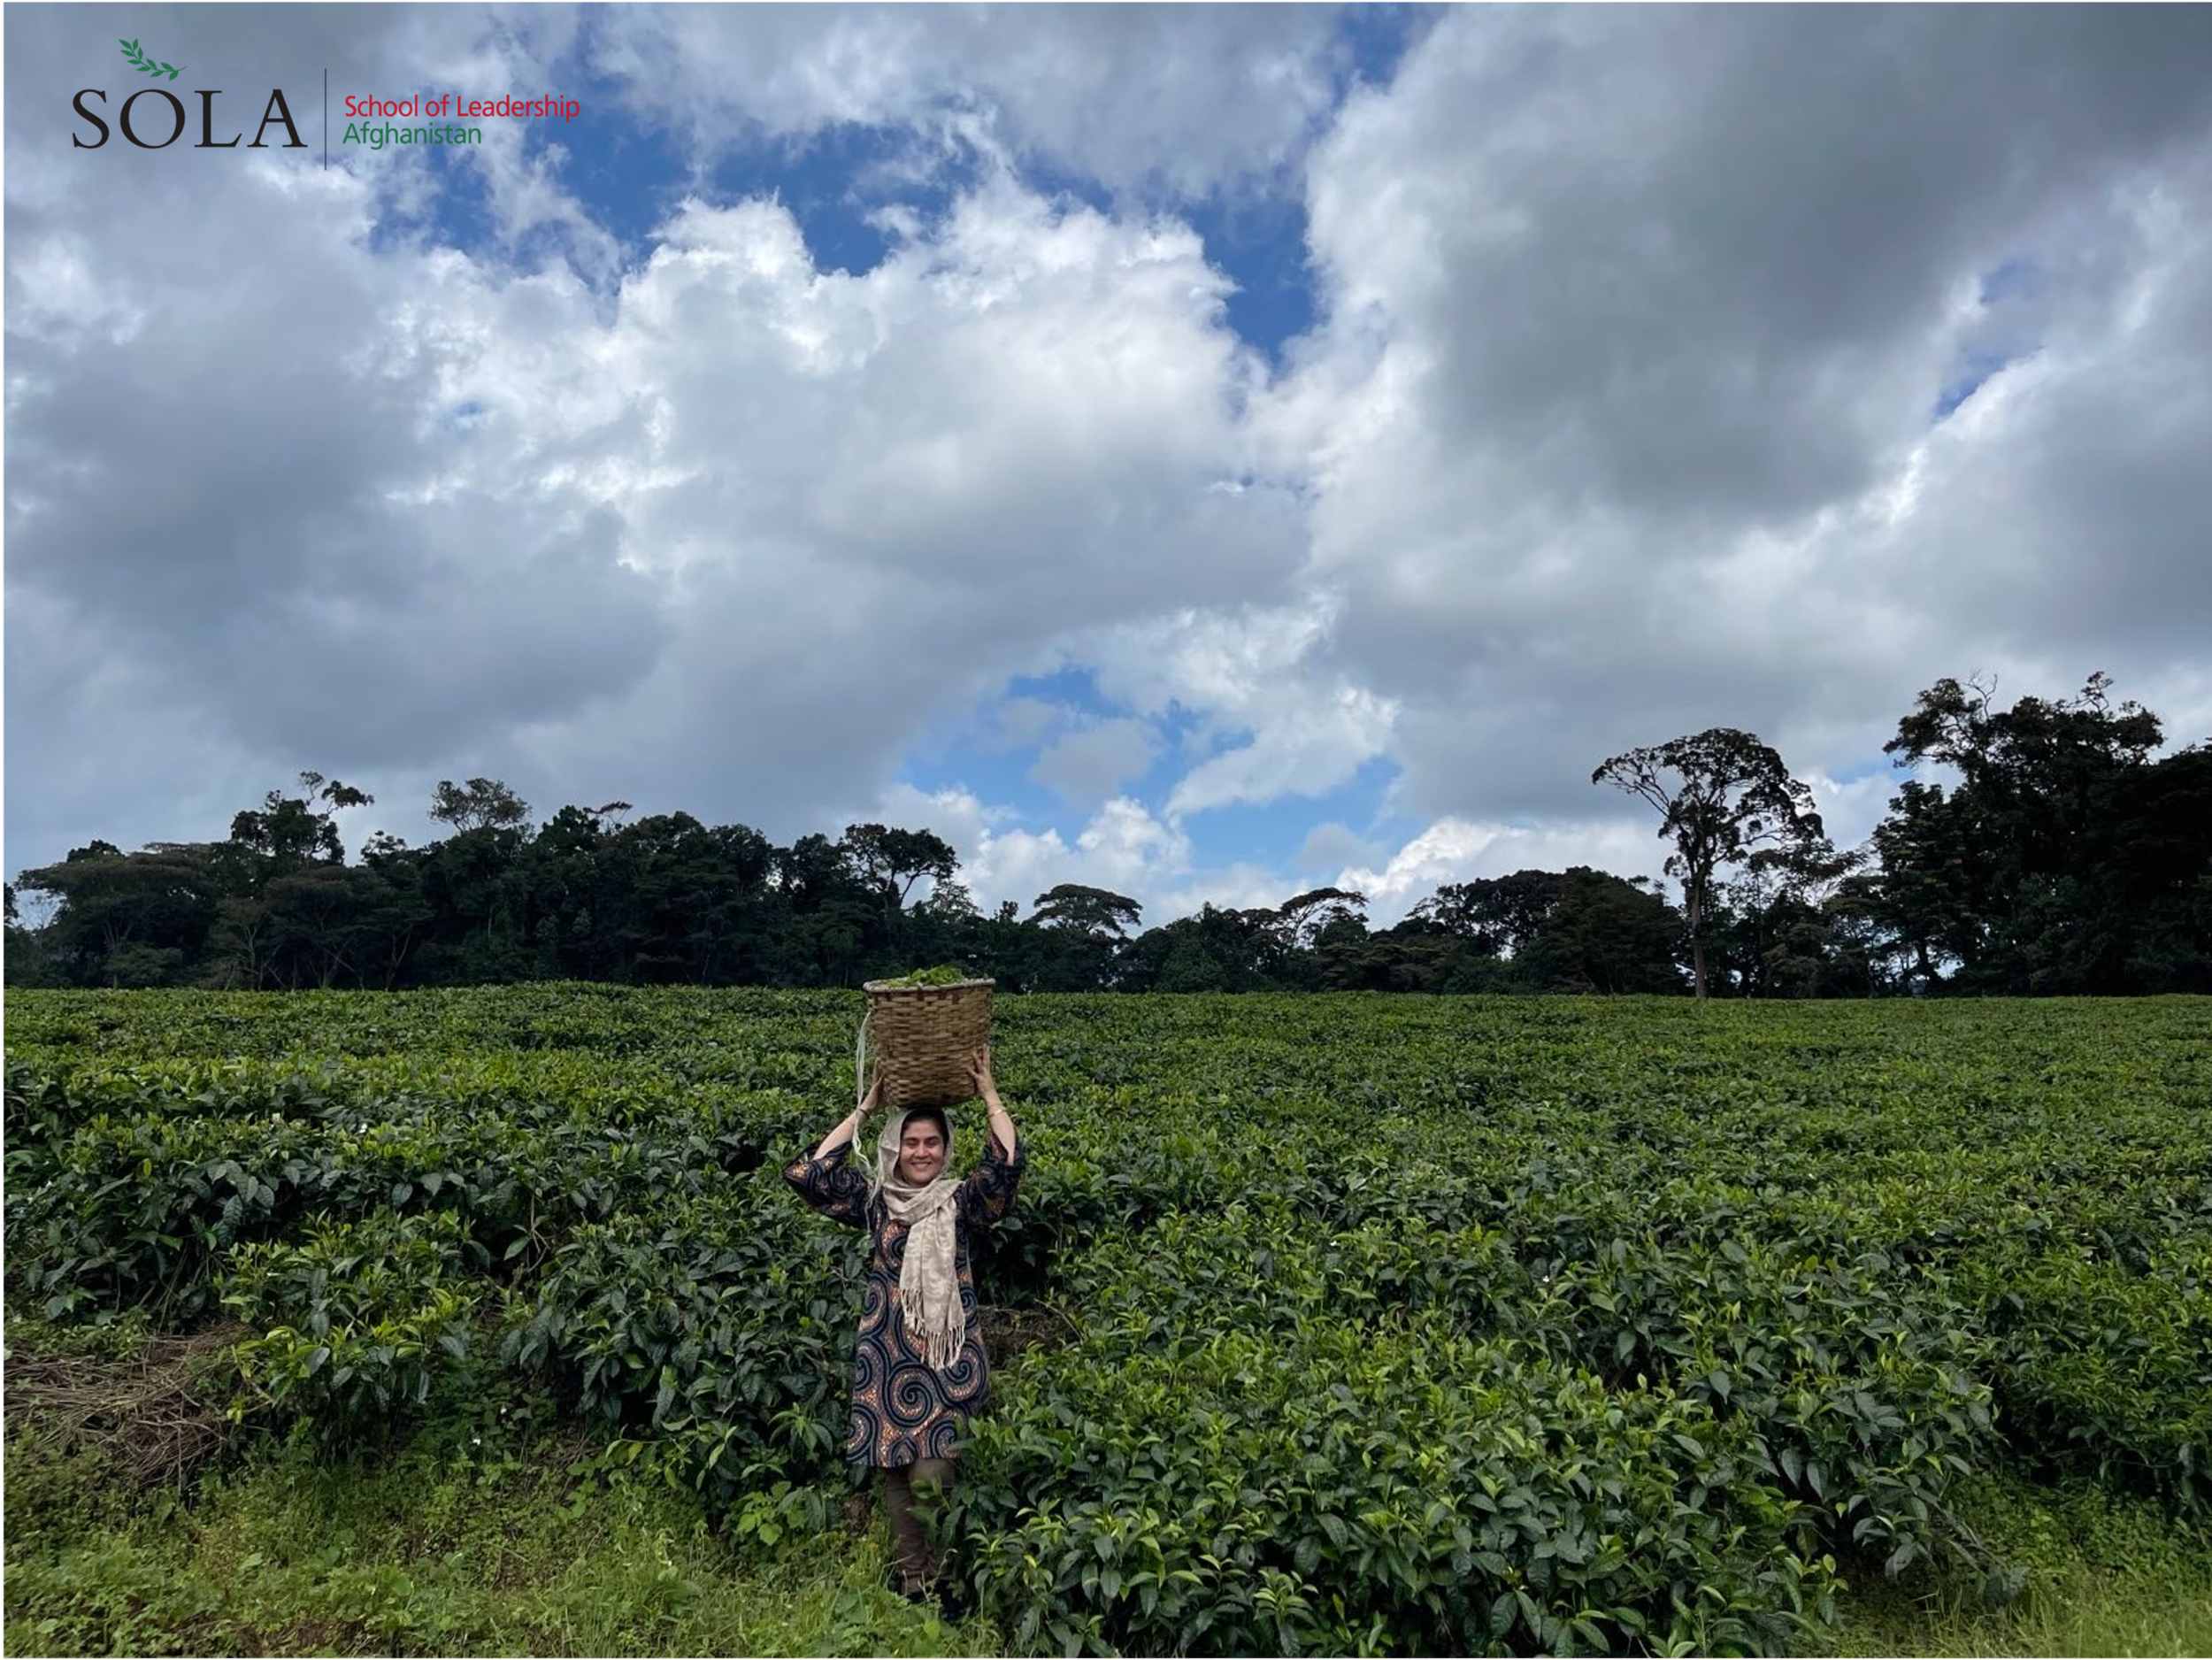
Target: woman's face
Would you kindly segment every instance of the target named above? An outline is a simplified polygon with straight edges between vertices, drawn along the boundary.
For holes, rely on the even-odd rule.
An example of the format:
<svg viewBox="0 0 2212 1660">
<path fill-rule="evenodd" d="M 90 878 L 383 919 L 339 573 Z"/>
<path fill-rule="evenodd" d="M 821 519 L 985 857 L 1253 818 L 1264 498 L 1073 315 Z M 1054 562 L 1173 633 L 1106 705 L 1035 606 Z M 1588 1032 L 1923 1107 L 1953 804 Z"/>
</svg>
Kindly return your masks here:
<svg viewBox="0 0 2212 1660">
<path fill-rule="evenodd" d="M 941 1173 L 945 1159 L 945 1140 L 935 1121 L 926 1118 L 910 1118 L 902 1129 L 897 1170 L 902 1180 L 912 1185 L 925 1185 Z"/>
</svg>

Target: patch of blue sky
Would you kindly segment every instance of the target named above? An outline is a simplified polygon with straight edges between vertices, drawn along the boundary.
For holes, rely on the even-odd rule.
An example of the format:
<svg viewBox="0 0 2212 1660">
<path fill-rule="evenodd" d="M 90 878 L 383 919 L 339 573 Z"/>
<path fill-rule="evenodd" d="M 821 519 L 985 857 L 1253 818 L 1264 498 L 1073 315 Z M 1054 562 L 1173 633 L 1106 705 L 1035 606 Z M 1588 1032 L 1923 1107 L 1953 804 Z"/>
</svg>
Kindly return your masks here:
<svg viewBox="0 0 2212 1660">
<path fill-rule="evenodd" d="M 1319 794 L 1285 795 L 1263 803 L 1235 803 L 1189 814 L 1181 826 L 1190 842 L 1194 863 L 1202 868 L 1218 868 L 1235 864 L 1254 865 L 1280 872 L 1286 886 L 1274 903 L 1325 881 L 1335 873 L 1301 870 L 1297 860 L 1307 837 L 1317 826 L 1330 822 L 1340 823 L 1363 838 L 1396 846 L 1382 824 L 1384 797 L 1401 767 L 1391 758 L 1379 756 L 1362 765 L 1349 779 Z"/>
<path fill-rule="evenodd" d="M 1041 674 L 1016 675 L 1009 680 L 1005 695 L 1009 697 L 1031 698 L 1061 704 L 1094 713 L 1116 712 L 1118 708 L 1099 688 L 1094 670 L 1079 664 L 1068 664 Z"/>
<path fill-rule="evenodd" d="M 489 414 L 488 407 L 478 400 L 470 399 L 458 403 L 441 411 L 438 419 L 443 429 L 449 434 L 465 434 L 485 423 Z"/>
<path fill-rule="evenodd" d="M 1056 743 L 1105 720 L 1141 718 L 1156 742 L 1152 764 L 1141 773 L 1112 783 L 1110 794 L 1133 798 L 1156 815 L 1164 814 L 1179 782 L 1209 757 L 1248 741 L 1250 734 L 1212 726 L 1203 712 L 1175 703 L 1156 716 L 1139 718 L 1101 695 L 1090 670 L 1072 665 L 1042 674 L 1013 678 L 1002 694 L 969 713 L 936 723 L 910 745 L 894 777 L 924 794 L 965 788 L 987 808 L 1011 810 L 1013 826 L 1038 833 L 1055 827 L 1071 843 L 1104 796 L 1071 800 L 1039 777 L 1041 761 Z M 1202 865 L 1256 863 L 1283 871 L 1294 888 L 1300 881 L 1294 861 L 1312 826 L 1333 818 L 1369 837 L 1380 834 L 1381 808 L 1398 765 L 1380 757 L 1363 765 L 1349 780 L 1317 795 L 1294 795 L 1262 805 L 1238 803 L 1190 813 L 1183 825 Z"/>
<path fill-rule="evenodd" d="M 595 70 L 598 45 L 590 13 L 568 50 L 549 68 L 549 91 L 581 105 L 575 119 L 531 119 L 515 124 L 523 134 L 526 155 L 534 156 L 551 145 L 565 152 L 558 181 L 595 225 L 613 236 L 625 250 L 625 264 L 641 261 L 654 235 L 689 188 L 685 150 L 680 136 L 668 129 L 643 123 L 622 103 L 622 81 Z"/>
<path fill-rule="evenodd" d="M 2044 297 L 2047 283 L 2044 268 L 2032 257 L 2022 255 L 2007 258 L 1981 276 L 1978 303 L 1989 317 L 1978 331 L 1982 336 L 1962 349 L 1957 366 L 1939 394 L 1932 412 L 1933 422 L 1941 423 L 1973 396 L 1991 378 L 2010 365 L 2033 354 L 2037 347 L 2032 337 L 2036 308 L 2032 303 Z"/>
<path fill-rule="evenodd" d="M 1179 210 L 1203 240 L 1208 259 L 1237 285 L 1226 302 L 1226 319 L 1238 336 L 1280 368 L 1288 342 L 1310 331 L 1317 318 L 1317 293 L 1307 250 L 1307 222 L 1302 168 L 1258 189 L 1218 190 Z M 1361 86 L 1387 86 L 1407 54 L 1443 14 L 1440 6 L 1391 5 L 1345 7 L 1337 19 L 1338 46 L 1332 63 L 1332 111 Z"/>
<path fill-rule="evenodd" d="M 1071 843 L 1082 825 L 1074 810 L 1057 793 L 1030 777 L 1037 755 L 1033 747 L 1010 750 L 956 742 L 927 753 L 910 751 L 894 772 L 892 780 L 931 795 L 952 789 L 966 790 L 987 811 L 1009 810 L 1014 818 L 992 826 L 995 834 L 1015 827 L 1040 834 L 1056 826 Z M 964 857 L 973 856 L 975 849 L 964 847 L 957 849 Z M 917 829 L 929 827 L 918 821 L 900 827 Z"/>
<path fill-rule="evenodd" d="M 1032 155 L 1021 158 L 1017 171 L 1024 186 L 1043 196 L 1093 209 L 1102 214 L 1112 214 L 1117 208 L 1111 193 L 1094 178 L 1061 167 L 1045 158 Z"/>
<path fill-rule="evenodd" d="M 2044 274 L 2041 266 L 2032 257 L 2023 255 L 2006 259 L 1982 278 L 1978 302 L 1985 306 L 1992 306 L 2008 299 L 2036 297 L 2043 292 Z"/>
<path fill-rule="evenodd" d="M 1959 370 L 1939 393 L 1932 411 L 1932 421 L 1940 424 L 1968 401 L 1986 381 L 2017 358 L 2012 353 L 1996 350 L 1968 351 Z"/>
<path fill-rule="evenodd" d="M 480 150 L 472 146 L 436 145 L 406 148 L 397 165 L 419 165 L 428 170 L 431 188 L 419 194 L 411 181 L 405 191 L 387 194 L 370 227 L 369 246 L 373 254 L 390 253 L 421 239 L 479 257 L 496 253 L 496 230 Z M 367 177 L 393 152 L 388 147 L 380 156 L 362 146 L 333 144 L 333 165 L 353 165 Z M 401 204 L 408 200 L 422 202 L 420 211 L 408 211 Z M 333 137 L 343 135 L 341 126 Z"/>
<path fill-rule="evenodd" d="M 1443 5 L 1395 4 L 1346 6 L 1338 17 L 1338 34 L 1346 50 L 1340 56 L 1336 90 L 1338 103 L 1358 84 L 1381 88 L 1391 83 L 1406 55 L 1432 29 L 1447 12 Z"/>
<path fill-rule="evenodd" d="M 1877 775 L 1888 776 L 1899 772 L 1893 764 L 1893 757 L 1879 755 L 1870 758 L 1863 758 L 1830 775 L 1832 782 L 1839 785 L 1852 784 Z"/>
<path fill-rule="evenodd" d="M 538 129 L 526 137 L 526 153 L 534 154 L 550 143 L 566 152 L 558 181 L 592 221 L 614 237 L 624 250 L 626 265 L 641 262 L 657 231 L 680 204 L 688 188 L 682 155 L 672 134 L 642 125 L 608 97 L 594 99 L 586 95 L 583 113 L 572 122 L 532 123 Z"/>
<path fill-rule="evenodd" d="M 861 277 L 876 269 L 893 250 L 896 233 L 882 218 L 886 209 L 904 209 L 927 222 L 948 212 L 956 194 L 977 176 L 974 158 L 960 153 L 922 153 L 916 134 L 904 128 L 844 124 L 803 139 L 770 142 L 725 158 L 713 172 L 713 189 L 725 200 L 774 196 L 793 215 L 817 268 Z"/>
<path fill-rule="evenodd" d="M 558 181 L 592 221 L 617 239 L 630 266 L 647 257 L 654 234 L 692 188 L 719 203 L 773 196 L 794 215 L 817 267 L 862 276 L 879 265 L 896 241 L 881 211 L 895 205 L 928 220 L 941 215 L 979 173 L 978 158 L 903 128 L 848 124 L 802 137 L 761 137 L 721 157 L 696 187 L 689 176 L 680 135 L 639 120 L 622 103 L 618 81 L 595 72 L 588 28 L 548 77 L 558 92 L 582 104 L 578 119 L 515 123 L 527 156 L 557 143 L 565 153 Z M 1279 365 L 1286 343 L 1313 327 L 1317 300 L 1306 255 L 1302 179 L 1295 173 L 1251 188 L 1217 191 L 1201 203 L 1146 204 L 1181 213 L 1203 239 L 1208 257 L 1234 281 L 1225 319 L 1240 338 Z M 465 150 L 428 157 L 437 184 L 426 219 L 380 222 L 376 238 L 386 245 L 426 229 L 434 240 L 475 256 L 498 252 L 526 266 L 560 250 L 566 232 L 546 228 L 515 248 L 496 247 L 497 230 L 477 157 Z M 1442 13 L 1433 5 L 1348 6 L 1337 17 L 1338 49 L 1331 59 L 1333 104 L 1361 86 L 1387 85 L 1406 55 Z M 1105 211 L 1116 210 L 1110 194 L 1094 180 L 1027 156 L 1018 165 L 1028 187 Z"/>
<path fill-rule="evenodd" d="M 657 231 L 689 188 L 679 136 L 638 119 L 621 102 L 619 82 L 595 73 L 580 44 L 551 66 L 545 92 L 580 104 L 578 117 L 488 118 L 465 122 L 483 129 L 487 142 L 520 144 L 524 157 L 535 159 L 553 146 L 564 152 L 556 182 L 576 200 L 587 217 L 621 244 L 626 265 L 642 262 Z M 547 227 L 525 234 L 518 248 L 502 245 L 480 148 L 439 146 L 423 152 L 434 182 L 421 215 L 381 214 L 372 234 L 372 248 L 379 250 L 426 232 L 434 242 L 479 258 L 499 257 L 527 268 L 546 254 L 561 252 L 569 234 L 565 228 Z M 480 96 L 484 88 L 460 85 L 453 89 L 463 96 Z"/>
<path fill-rule="evenodd" d="M 1068 820 L 1070 806 L 1055 790 L 1030 777 L 1043 749 L 1077 724 L 1119 714 L 1101 696 L 1090 669 L 1071 665 L 1040 674 L 1013 677 L 1002 690 L 973 708 L 933 721 L 910 743 L 894 780 L 929 794 L 952 788 L 968 789 L 987 808 L 1008 808 L 1018 815 L 1021 826 L 1037 830 Z"/>
<path fill-rule="evenodd" d="M 1285 194 L 1214 198 L 1184 210 L 1184 216 L 1202 238 L 1208 263 L 1227 274 L 1236 286 L 1226 300 L 1226 321 L 1240 340 L 1261 351 L 1279 368 L 1287 342 L 1311 330 L 1317 317 L 1316 292 L 1306 249 L 1307 219 L 1302 200 Z"/>
</svg>

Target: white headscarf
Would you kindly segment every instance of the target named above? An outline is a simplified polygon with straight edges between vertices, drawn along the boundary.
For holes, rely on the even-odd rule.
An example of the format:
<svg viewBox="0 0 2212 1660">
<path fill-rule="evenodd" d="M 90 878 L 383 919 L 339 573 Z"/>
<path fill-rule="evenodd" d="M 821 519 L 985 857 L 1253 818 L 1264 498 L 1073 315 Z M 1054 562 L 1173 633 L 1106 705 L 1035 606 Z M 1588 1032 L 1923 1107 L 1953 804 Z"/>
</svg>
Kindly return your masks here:
<svg viewBox="0 0 2212 1660">
<path fill-rule="evenodd" d="M 920 1187 L 905 1180 L 897 1172 L 903 1128 L 917 1109 L 893 1113 L 879 1135 L 873 1168 L 867 1172 L 872 1195 L 882 1195 L 891 1218 L 910 1226 L 896 1295 L 906 1327 L 923 1344 L 928 1363 L 940 1372 L 956 1364 L 964 1345 L 965 1325 L 956 1268 L 956 1181 L 949 1174 L 952 1163 L 951 1120 L 947 1117 L 945 1161 L 935 1179 Z"/>
</svg>

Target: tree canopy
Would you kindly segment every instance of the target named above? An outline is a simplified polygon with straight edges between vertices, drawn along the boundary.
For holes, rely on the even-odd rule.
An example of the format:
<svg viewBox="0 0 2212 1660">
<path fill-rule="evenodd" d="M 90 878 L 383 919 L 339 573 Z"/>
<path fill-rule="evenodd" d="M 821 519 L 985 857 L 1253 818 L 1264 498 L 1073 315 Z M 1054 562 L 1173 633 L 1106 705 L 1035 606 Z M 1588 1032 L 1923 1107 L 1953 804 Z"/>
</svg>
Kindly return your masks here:
<svg viewBox="0 0 2212 1660">
<path fill-rule="evenodd" d="M 2212 991 L 2212 749 L 2198 744 L 2154 760 L 2162 726 L 2097 674 L 2076 698 L 1997 704 L 1991 685 L 1946 679 L 1923 693 L 1886 747 L 1900 765 L 1943 769 L 1949 780 L 1904 779 L 1864 847 L 1834 849 L 1805 787 L 1755 734 L 1721 726 L 1611 757 L 1592 773 L 1657 810 L 1680 905 L 1655 881 L 1588 868 L 1525 870 L 1440 885 L 1391 928 L 1371 928 L 1365 894 L 1330 886 L 1301 891 L 1275 906 L 1215 907 L 1147 928 L 1137 899 L 1072 882 L 984 914 L 960 878 L 956 849 L 930 829 L 866 823 L 780 845 L 746 824 L 710 825 L 682 811 L 634 817 L 630 803 L 562 806 L 534 827 L 529 806 L 500 780 L 440 780 L 429 810 L 452 834 L 419 849 L 380 831 L 348 862 L 335 815 L 373 798 L 314 771 L 234 817 L 227 841 L 156 842 L 132 853 L 97 839 L 9 883 L 5 963 L 9 984 L 403 988 L 532 979 L 841 988 L 949 960 L 1016 990 L 1690 993 L 1769 997 Z"/>
</svg>

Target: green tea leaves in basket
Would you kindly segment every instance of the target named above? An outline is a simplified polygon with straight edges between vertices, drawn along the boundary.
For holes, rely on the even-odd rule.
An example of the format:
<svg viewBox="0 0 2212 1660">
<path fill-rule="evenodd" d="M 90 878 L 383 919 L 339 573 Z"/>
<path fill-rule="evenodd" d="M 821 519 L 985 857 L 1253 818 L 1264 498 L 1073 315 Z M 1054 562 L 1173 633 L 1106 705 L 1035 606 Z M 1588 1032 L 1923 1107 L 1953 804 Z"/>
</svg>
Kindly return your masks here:
<svg viewBox="0 0 2212 1660">
<path fill-rule="evenodd" d="M 906 988 L 954 985 L 962 983 L 971 978 L 969 972 L 955 964 L 943 964 L 916 971 L 905 976 L 879 982 L 885 987 L 894 988 Z"/>
</svg>

